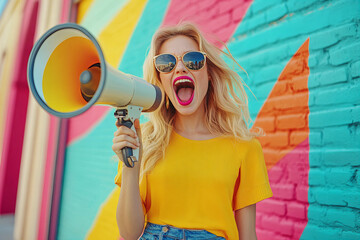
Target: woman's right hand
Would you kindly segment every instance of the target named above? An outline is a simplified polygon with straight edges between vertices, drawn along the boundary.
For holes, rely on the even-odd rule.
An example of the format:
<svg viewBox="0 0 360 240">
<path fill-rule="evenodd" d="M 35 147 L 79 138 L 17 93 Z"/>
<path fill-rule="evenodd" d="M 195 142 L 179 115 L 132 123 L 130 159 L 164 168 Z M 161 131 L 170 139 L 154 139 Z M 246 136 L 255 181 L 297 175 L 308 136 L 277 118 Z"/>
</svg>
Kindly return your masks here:
<svg viewBox="0 0 360 240">
<path fill-rule="evenodd" d="M 123 167 L 121 177 L 121 186 L 117 208 L 116 213 L 116 217 L 120 235 L 125 239 L 138 239 L 141 235 L 145 224 L 145 220 L 141 196 L 140 197 L 139 181 L 142 152 L 141 132 L 139 120 L 135 119 L 134 125 L 136 132 L 124 126 L 117 126 L 118 128 L 114 135 L 112 148 L 121 161 L 122 157 L 121 149 L 125 147 L 129 147 L 134 149 L 139 148 L 139 158 L 133 168 Z"/>
<path fill-rule="evenodd" d="M 125 147 L 129 147 L 133 149 L 141 148 L 139 150 L 139 157 L 138 162 L 135 163 L 135 166 L 140 164 L 142 156 L 142 150 L 141 131 L 140 126 L 139 119 L 134 120 L 134 125 L 136 132 L 136 133 L 131 129 L 125 126 L 121 126 L 115 125 L 119 128 L 115 131 L 113 141 L 112 149 L 121 161 L 122 161 L 122 154 L 121 149 Z"/>
</svg>

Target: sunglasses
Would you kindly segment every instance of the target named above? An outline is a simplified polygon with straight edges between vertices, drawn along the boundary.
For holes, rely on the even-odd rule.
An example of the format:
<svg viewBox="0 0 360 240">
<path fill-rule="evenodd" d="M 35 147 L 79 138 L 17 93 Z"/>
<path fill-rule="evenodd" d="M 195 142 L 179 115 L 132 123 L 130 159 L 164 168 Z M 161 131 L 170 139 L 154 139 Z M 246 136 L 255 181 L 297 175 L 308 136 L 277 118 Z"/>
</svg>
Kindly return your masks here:
<svg viewBox="0 0 360 240">
<path fill-rule="evenodd" d="M 185 53 L 181 56 L 176 56 L 172 54 L 168 54 L 168 53 L 158 55 L 154 57 L 154 64 L 156 69 L 160 72 L 165 73 L 169 73 L 173 71 L 176 67 L 178 60 L 182 60 L 182 61 L 184 65 L 188 70 L 195 71 L 202 69 L 205 65 L 206 61 L 206 53 L 201 52 L 197 51 L 190 51 L 192 52 L 187 52 Z"/>
</svg>

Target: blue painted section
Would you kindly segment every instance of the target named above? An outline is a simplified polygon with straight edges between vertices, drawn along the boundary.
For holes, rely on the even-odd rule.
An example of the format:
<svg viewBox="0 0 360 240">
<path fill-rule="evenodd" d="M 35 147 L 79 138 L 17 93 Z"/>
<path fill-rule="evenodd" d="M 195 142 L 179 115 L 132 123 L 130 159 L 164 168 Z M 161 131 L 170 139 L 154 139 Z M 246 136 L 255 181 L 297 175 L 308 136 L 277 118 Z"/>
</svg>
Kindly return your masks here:
<svg viewBox="0 0 360 240">
<path fill-rule="evenodd" d="M 89 30 L 90 32 L 96 36 L 99 36 L 101 32 L 114 18 L 129 1 L 130 0 L 95 0 L 92 4 L 89 10 L 84 17 L 80 24 Z"/>
<path fill-rule="evenodd" d="M 272 2 L 280 2 L 275 0 L 269 1 L 261 0 L 257 1 L 255 0 L 247 12 L 243 20 L 235 32 L 233 37 L 237 40 L 228 43 L 228 47 L 233 55 L 249 74 L 249 78 L 243 73 L 239 72 L 256 96 L 259 100 L 257 101 L 248 90 L 249 102 L 249 106 L 252 118 L 255 119 L 281 72 L 293 55 L 306 39 L 310 36 L 310 49 L 312 42 L 311 35 L 316 35 L 318 31 L 349 21 L 354 18 L 359 18 L 360 12 L 360 1 L 355 0 L 349 1 L 328 1 L 328 3 L 320 2 L 316 3 L 312 0 L 302 1 L 291 1 L 286 5 L 294 9 L 306 8 L 291 16 L 287 16 L 286 21 L 270 22 L 267 20 L 268 16 L 281 16 L 280 13 L 284 13 L 284 7 L 275 6 L 271 7 Z M 359 50 L 357 45 L 349 49 L 349 56 L 352 50 Z M 277 15 L 276 10 L 281 12 Z"/>
<path fill-rule="evenodd" d="M 154 33 L 160 26 L 163 20 L 164 15 L 169 3 L 169 0 L 149 0 L 140 19 L 123 56 L 121 62 L 119 66 L 119 70 L 123 71 L 130 74 L 141 77 L 143 76 L 142 68 L 147 52 L 150 47 L 151 40 Z"/>
<path fill-rule="evenodd" d="M 356 31 L 357 23 L 353 19 L 360 19 L 360 1 L 329 1 L 326 7 L 320 11 L 315 8 L 309 17 L 304 17 L 304 21 L 300 31 L 304 31 L 304 26 L 310 25 L 309 19 L 313 19 L 311 29 L 319 29 L 310 35 L 310 55 L 315 57 L 310 67 L 309 88 L 310 93 L 309 106 L 310 110 L 309 121 L 310 132 L 321 133 L 320 137 L 314 133 L 309 135 L 310 146 L 309 161 L 310 169 L 320 169 L 323 173 L 325 182 L 318 182 L 317 171 L 309 171 L 309 197 L 308 223 L 301 236 L 300 240 L 321 239 L 359 239 L 360 235 L 352 230 L 358 228 L 357 211 L 360 207 L 359 194 L 353 191 L 355 182 L 351 180 L 356 174 L 356 167 L 360 154 L 359 144 L 360 140 L 360 129 L 357 125 L 360 121 L 360 106 L 359 83 L 354 80 L 357 76 L 351 76 L 351 64 L 346 63 L 359 61 L 360 43 L 359 45 L 360 34 Z"/>
<path fill-rule="evenodd" d="M 112 159 L 115 155 L 112 150 L 112 140 L 115 129 L 113 111 L 109 111 L 104 118 L 93 130 L 83 137 L 67 147 L 66 151 L 63 189 L 60 212 L 58 235 L 58 240 L 84 239 L 92 225 L 100 208 L 115 187 L 114 180 L 117 169 L 117 161 Z M 169 2 L 168 0 L 149 0 L 139 21 L 120 64 L 119 69 L 125 72 L 142 77 L 142 66 L 153 35 L 162 22 Z M 140 119 L 141 124 L 147 121 L 145 113 Z"/>
<path fill-rule="evenodd" d="M 282 71 L 293 55 L 306 39 L 310 38 L 310 54 L 309 59 L 310 73 L 308 85 L 309 89 L 309 105 L 310 111 L 309 122 L 310 134 L 309 138 L 310 146 L 309 161 L 310 165 L 309 180 L 309 196 L 308 222 L 300 239 L 304 240 L 317 239 L 359 239 L 360 233 L 352 231 L 360 226 L 355 213 L 360 207 L 359 194 L 354 193 L 359 162 L 360 151 L 359 147 L 360 137 L 360 103 L 359 86 L 360 34 L 357 30 L 360 17 L 360 1 L 356 0 L 343 1 L 337 0 L 324 1 L 308 0 L 303 1 L 291 0 L 284 1 L 278 0 L 254 0 L 243 20 L 235 32 L 232 40 L 228 44 L 229 49 L 237 60 L 245 69 L 249 75 L 239 72 L 258 99 L 258 101 L 248 92 L 251 117 L 255 119 Z M 333 180 L 335 176 L 339 177 L 337 181 Z"/>
<path fill-rule="evenodd" d="M 257 34 L 255 32 L 253 37 L 249 34 L 239 40 L 233 41 L 228 43 L 229 50 L 241 66 L 246 70 L 247 74 L 240 70 L 237 71 L 244 81 L 249 86 L 250 90 L 246 87 L 245 88 L 248 96 L 250 113 L 253 120 L 255 120 L 257 115 L 264 104 L 269 94 L 282 71 L 293 55 L 309 36 L 304 35 L 285 43 L 269 46 L 267 42 L 276 41 L 280 34 L 286 35 L 286 32 L 281 32 L 275 36 L 270 34 L 263 38 L 259 38 L 248 40 L 250 38 L 255 38 Z M 254 19 L 253 12 L 260 10 L 256 9 L 261 6 L 255 1 L 248 10 L 244 18 L 235 32 L 233 37 L 237 38 L 251 27 L 248 23 Z M 283 12 L 283 8 L 278 8 L 274 9 L 271 9 L 271 13 L 276 16 L 275 10 Z M 254 17 L 256 21 L 261 21 L 260 25 L 265 24 L 265 18 L 263 23 L 258 17 Z M 255 26 L 259 24 L 250 23 Z M 253 123 L 249 124 L 251 128 Z"/>
<path fill-rule="evenodd" d="M 1 17 L 1 16 L 7 4 L 8 0 L 0 0 L 0 19 Z"/>
<path fill-rule="evenodd" d="M 360 140 L 360 107 L 359 86 L 360 50 L 358 24 L 360 17 L 360 0 L 343 1 L 339 0 L 322 1 L 310 0 L 254 0 L 245 17 L 239 26 L 228 46 L 236 59 L 245 69 L 250 77 L 238 70 L 245 82 L 256 95 L 257 101 L 247 89 L 252 119 L 255 119 L 278 78 L 288 62 L 306 39 L 310 38 L 310 54 L 309 59 L 310 73 L 308 86 L 310 91 L 309 101 L 310 113 L 309 120 L 310 134 L 309 138 L 310 146 L 309 200 L 308 223 L 300 239 L 359 239 L 360 234 L 351 230 L 360 228 L 357 211 L 360 207 L 359 196 L 355 184 L 360 182 L 359 172 L 358 174 L 360 151 L 358 144 Z M 114 126 L 113 112 L 109 112 L 101 122 L 87 135 L 67 148 L 63 196 L 61 205 L 58 239 L 84 239 L 94 220 L 98 210 L 113 189 L 113 182 L 118 164 L 110 159 L 114 154 L 111 149 Z M 119 66 L 119 70 L 141 77 L 142 67 L 153 33 L 161 25 L 169 0 L 149 0 L 139 21 Z M 141 122 L 146 121 L 145 116 L 141 116 Z"/>
<path fill-rule="evenodd" d="M 58 233 L 58 239 L 70 240 L 71 239 L 85 239 L 87 233 L 92 225 L 100 206 L 107 198 L 109 194 L 114 188 L 114 178 L 117 168 L 117 161 L 112 157 L 116 155 L 112 151 L 112 139 L 115 129 L 113 116 L 107 115 L 92 131 L 74 143 L 67 147 L 66 151 L 64 171 L 63 189 L 60 210 Z"/>
</svg>

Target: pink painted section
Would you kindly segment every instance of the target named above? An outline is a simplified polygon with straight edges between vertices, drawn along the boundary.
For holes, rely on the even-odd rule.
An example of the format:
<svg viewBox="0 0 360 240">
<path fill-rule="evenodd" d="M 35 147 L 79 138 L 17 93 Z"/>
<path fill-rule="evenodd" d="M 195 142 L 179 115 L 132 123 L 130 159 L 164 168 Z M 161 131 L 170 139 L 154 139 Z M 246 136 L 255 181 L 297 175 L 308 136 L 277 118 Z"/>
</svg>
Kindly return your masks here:
<svg viewBox="0 0 360 240">
<path fill-rule="evenodd" d="M 25 125 L 27 112 L 28 96 L 29 92 L 27 84 L 27 75 L 26 77 L 27 62 L 33 43 L 38 5 L 37 1 L 30 0 L 26 2 L 20 32 L 18 50 L 15 59 L 13 72 L 14 74 L 11 80 L 10 91 L 8 102 L 8 109 L 6 115 L 6 122 L 4 134 L 4 142 L 1 160 L 0 175 L 0 214 L 11 213 L 15 213 L 15 208 L 19 175 Z"/>
<path fill-rule="evenodd" d="M 238 25 L 244 16 L 252 1 L 239 0 L 223 1 L 207 0 L 209 1 L 198 1 L 194 2 L 181 0 L 172 0 L 165 16 L 163 25 L 172 25 L 184 20 L 188 20 L 196 23 L 199 27 L 206 35 L 208 40 L 220 46 L 223 46 L 217 42 L 220 40 L 225 43 L 228 41 L 238 26 Z M 110 111 L 108 107 L 102 106 L 95 106 L 79 116 L 70 119 L 68 142 L 69 145 L 86 134 Z"/>
<path fill-rule="evenodd" d="M 83 136 L 91 131 L 93 127 L 97 125 L 109 111 L 110 107 L 104 106 L 93 106 L 88 110 L 84 113 L 78 116 L 72 118 L 67 121 L 69 121 L 67 141 L 67 145 L 71 144 Z M 70 8 L 71 1 L 67 0 L 64 4 L 62 17 L 62 21 L 66 21 L 70 13 L 71 17 L 70 22 L 76 22 L 77 10 L 77 5 L 73 4 L 74 5 Z M 70 9 L 71 13 L 65 11 L 70 11 Z"/>
<path fill-rule="evenodd" d="M 69 123 L 69 128 L 68 145 L 72 144 L 75 141 L 86 134 L 87 133 L 91 132 L 92 128 L 98 124 L 109 111 L 113 110 L 112 108 L 105 106 L 93 106 L 92 108 L 80 115 L 69 119 L 70 125 Z M 114 123 L 115 125 L 115 121 L 114 119 Z"/>
<path fill-rule="evenodd" d="M 71 0 L 63 0 L 62 3 L 63 3 L 62 8 L 61 16 L 60 19 L 60 23 L 72 22 L 76 22 L 77 17 L 78 3 L 72 3 L 75 1 Z"/>
<path fill-rule="evenodd" d="M 44 182 L 42 196 L 40 213 L 39 220 L 38 238 L 36 239 L 43 240 L 48 239 L 48 232 L 49 228 L 52 205 L 52 196 L 54 189 L 54 181 L 55 165 L 57 157 L 57 150 L 61 156 L 65 156 L 64 155 L 65 148 L 63 149 L 58 148 L 59 141 L 59 133 L 60 123 L 58 118 L 50 116 L 50 120 L 48 142 L 46 159 L 44 177 Z M 70 14 L 69 10 L 72 11 L 78 9 L 72 6 L 72 0 L 64 0 L 62 8 L 60 23 L 64 23 L 68 21 L 68 16 L 74 14 Z M 67 129 L 62 128 L 60 131 L 67 131 Z"/>
<path fill-rule="evenodd" d="M 200 28 L 207 40 L 215 44 L 220 47 L 223 45 L 219 40 L 225 43 L 229 40 L 243 18 L 252 1 L 240 0 L 219 1 L 213 0 L 201 1 L 179 0 L 172 0 L 165 16 L 163 25 L 173 25 L 183 21 L 190 21 L 196 24 Z"/>
<path fill-rule="evenodd" d="M 257 234 L 259 240 L 274 239 L 281 236 L 274 234 L 277 232 L 288 239 L 299 240 L 308 220 L 307 215 L 309 203 L 308 202 L 308 192 L 309 186 L 308 182 L 309 168 L 309 138 L 301 143 L 292 151 L 284 157 L 274 166 L 268 172 L 269 178 L 274 196 L 257 204 Z"/>
<path fill-rule="evenodd" d="M 69 18 L 68 20 L 70 13 L 71 9 L 72 1 L 66 0 L 64 0 L 63 3 L 61 15 L 60 20 L 61 23 L 65 23 L 68 22 Z"/>
</svg>

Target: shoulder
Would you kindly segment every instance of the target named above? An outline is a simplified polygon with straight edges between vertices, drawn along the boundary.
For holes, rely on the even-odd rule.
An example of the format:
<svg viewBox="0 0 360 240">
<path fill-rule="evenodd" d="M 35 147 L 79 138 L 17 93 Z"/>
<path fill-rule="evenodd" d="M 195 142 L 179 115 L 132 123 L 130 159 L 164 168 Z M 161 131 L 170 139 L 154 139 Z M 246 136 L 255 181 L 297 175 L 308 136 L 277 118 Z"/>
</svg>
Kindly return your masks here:
<svg viewBox="0 0 360 240">
<path fill-rule="evenodd" d="M 262 148 L 260 143 L 258 139 L 254 138 L 247 140 L 249 139 L 240 139 L 233 136 L 225 136 L 218 139 L 220 140 L 215 143 L 217 149 L 221 150 L 222 153 L 226 152 L 226 155 L 231 154 L 232 158 L 240 165 L 246 160 L 250 158 L 250 159 L 255 157 L 257 155 L 261 155 L 262 153 Z"/>
<path fill-rule="evenodd" d="M 263 157 L 263 153 L 261 144 L 257 138 L 253 138 L 249 140 L 237 139 L 235 141 L 235 148 L 239 157 L 241 164 L 248 162 L 255 162 L 262 159 Z"/>
<path fill-rule="evenodd" d="M 262 147 L 260 141 L 256 138 L 254 138 L 248 141 L 248 147 L 249 151 L 262 151 Z"/>
<path fill-rule="evenodd" d="M 262 147 L 260 141 L 256 138 L 255 137 L 249 140 L 239 139 L 235 139 L 234 137 L 232 138 L 235 143 L 237 147 L 238 148 L 242 150 L 244 152 L 249 153 L 247 152 L 258 151 L 262 151 Z"/>
</svg>

